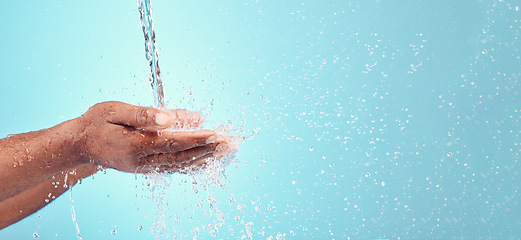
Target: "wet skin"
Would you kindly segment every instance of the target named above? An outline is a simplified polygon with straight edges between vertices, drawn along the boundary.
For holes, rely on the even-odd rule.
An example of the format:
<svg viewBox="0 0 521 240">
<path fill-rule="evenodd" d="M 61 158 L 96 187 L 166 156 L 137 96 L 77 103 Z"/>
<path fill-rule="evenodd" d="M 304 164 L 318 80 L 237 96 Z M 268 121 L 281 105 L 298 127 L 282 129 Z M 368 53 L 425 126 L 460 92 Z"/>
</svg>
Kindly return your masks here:
<svg viewBox="0 0 521 240">
<path fill-rule="evenodd" d="M 211 130 L 185 131 L 187 129 L 200 127 L 202 120 L 200 114 L 183 110 L 159 110 L 154 108 L 140 107 L 119 102 L 102 102 L 91 107 L 84 115 L 51 128 L 38 131 L 14 135 L 0 140 L 0 213 L 0 229 L 5 227 L 31 214 L 44 206 L 64 192 L 78 181 L 93 174 L 99 170 L 98 166 L 133 173 L 144 173 L 152 171 L 182 172 L 189 167 L 203 167 L 209 158 L 224 156 L 230 152 L 229 137 L 220 135 Z M 173 132 L 169 128 L 186 129 Z"/>
</svg>

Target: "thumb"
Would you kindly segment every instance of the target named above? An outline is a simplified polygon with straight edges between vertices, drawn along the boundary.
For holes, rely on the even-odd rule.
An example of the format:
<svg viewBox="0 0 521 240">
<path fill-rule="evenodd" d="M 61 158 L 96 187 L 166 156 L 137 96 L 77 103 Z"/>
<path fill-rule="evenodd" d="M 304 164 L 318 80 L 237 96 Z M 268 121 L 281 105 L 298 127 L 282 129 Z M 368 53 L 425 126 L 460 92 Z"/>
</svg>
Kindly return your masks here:
<svg viewBox="0 0 521 240">
<path fill-rule="evenodd" d="M 150 107 L 141 107 L 120 102 L 107 102 L 102 104 L 103 109 L 105 113 L 105 120 L 110 123 L 115 124 L 129 126 L 147 131 L 157 131 L 166 129 L 171 126 L 173 121 L 170 113 L 165 111 Z"/>
</svg>

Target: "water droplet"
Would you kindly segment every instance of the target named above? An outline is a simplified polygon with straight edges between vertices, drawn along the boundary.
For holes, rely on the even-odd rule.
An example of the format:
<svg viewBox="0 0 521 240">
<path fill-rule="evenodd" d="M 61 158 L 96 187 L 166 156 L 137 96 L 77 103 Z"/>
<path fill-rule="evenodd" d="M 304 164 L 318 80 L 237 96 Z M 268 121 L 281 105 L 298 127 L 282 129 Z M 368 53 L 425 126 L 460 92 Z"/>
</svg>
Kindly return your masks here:
<svg viewBox="0 0 521 240">
<path fill-rule="evenodd" d="M 244 209 L 246 206 L 247 205 L 239 204 L 238 203 L 237 208 L 241 213 L 244 213 Z"/>
<path fill-rule="evenodd" d="M 313 147 L 311 147 L 310 146 L 309 151 L 313 151 Z"/>
<path fill-rule="evenodd" d="M 370 177 L 371 174 L 368 172 L 366 172 L 365 175 L 365 177 Z"/>
<path fill-rule="evenodd" d="M 33 232 L 33 238 L 38 238 L 39 236 L 39 234 L 35 232 L 34 234 Z"/>
<path fill-rule="evenodd" d="M 140 231 L 144 228 L 143 227 L 141 224 L 138 228 L 138 231 Z"/>
<path fill-rule="evenodd" d="M 229 197 L 228 201 L 230 204 L 234 202 L 235 200 L 235 198 L 233 194 L 230 194 Z"/>
<path fill-rule="evenodd" d="M 447 155 L 447 157 L 451 157 L 453 153 L 452 152 L 448 152 Z"/>
<path fill-rule="evenodd" d="M 482 51 L 482 54 L 486 54 L 487 52 L 486 48 L 485 50 L 484 48 Z"/>
<path fill-rule="evenodd" d="M 111 231 L 112 236 L 113 234 L 114 236 L 117 232 L 117 230 L 113 229 Z"/>
<path fill-rule="evenodd" d="M 296 180 L 292 180 L 292 184 L 296 184 Z"/>
<path fill-rule="evenodd" d="M 237 221 L 241 218 L 239 216 L 235 216 L 235 220 Z"/>
<path fill-rule="evenodd" d="M 383 181 L 382 180 L 381 186 L 384 187 L 386 183 Z"/>
</svg>

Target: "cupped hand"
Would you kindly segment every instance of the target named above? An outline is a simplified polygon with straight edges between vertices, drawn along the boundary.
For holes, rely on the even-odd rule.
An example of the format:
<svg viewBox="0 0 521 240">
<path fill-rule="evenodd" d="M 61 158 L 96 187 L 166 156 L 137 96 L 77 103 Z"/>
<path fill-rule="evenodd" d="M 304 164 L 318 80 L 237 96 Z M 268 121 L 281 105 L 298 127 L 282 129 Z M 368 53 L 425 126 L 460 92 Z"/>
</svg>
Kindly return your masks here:
<svg viewBox="0 0 521 240">
<path fill-rule="evenodd" d="M 156 170 L 173 172 L 181 170 L 193 165 L 197 166 L 204 165 L 204 161 L 211 157 L 225 155 L 229 149 L 228 144 L 229 138 L 210 130 L 180 131 L 171 132 L 168 128 L 186 129 L 199 127 L 202 122 L 201 114 L 184 110 L 161 110 L 149 107 L 141 107 L 119 102 L 104 102 L 95 105 L 77 120 L 81 130 L 81 141 L 83 141 L 82 161 L 97 164 L 103 167 L 126 172 L 148 172 Z"/>
</svg>

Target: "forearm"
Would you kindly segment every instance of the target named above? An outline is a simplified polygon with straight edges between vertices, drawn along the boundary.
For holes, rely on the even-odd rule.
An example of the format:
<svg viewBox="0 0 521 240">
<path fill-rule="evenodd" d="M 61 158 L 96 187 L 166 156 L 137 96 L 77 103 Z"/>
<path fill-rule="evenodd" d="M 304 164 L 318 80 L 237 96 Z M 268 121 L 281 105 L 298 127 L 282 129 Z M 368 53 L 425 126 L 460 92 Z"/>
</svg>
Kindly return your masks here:
<svg viewBox="0 0 521 240">
<path fill-rule="evenodd" d="M 73 170 L 84 164 L 81 154 L 83 152 L 80 134 L 81 129 L 77 129 L 76 120 L 72 120 L 63 123 L 51 128 L 38 131 L 14 135 L 0 140 L 0 201 L 10 198 L 62 172 Z"/>
<path fill-rule="evenodd" d="M 85 165 L 71 172 L 64 172 L 50 178 L 10 198 L 0 201 L 0 230 L 28 216 L 42 208 L 65 192 L 80 180 L 93 174 L 98 171 L 98 167 L 94 165 Z"/>
</svg>

